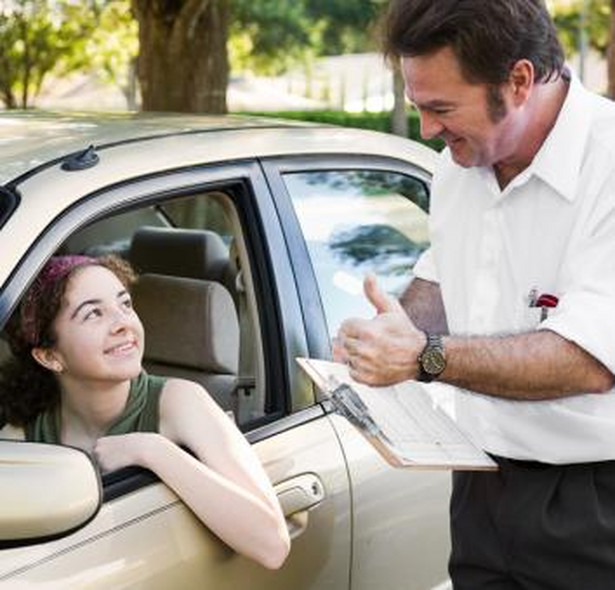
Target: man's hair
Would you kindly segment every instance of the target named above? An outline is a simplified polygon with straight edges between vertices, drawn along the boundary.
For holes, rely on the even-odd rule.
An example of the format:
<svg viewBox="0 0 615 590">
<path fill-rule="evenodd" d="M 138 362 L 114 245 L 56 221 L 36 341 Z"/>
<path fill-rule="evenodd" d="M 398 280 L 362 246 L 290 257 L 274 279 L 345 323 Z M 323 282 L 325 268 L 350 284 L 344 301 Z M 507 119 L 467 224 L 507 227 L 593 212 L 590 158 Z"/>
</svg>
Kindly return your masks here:
<svg viewBox="0 0 615 590">
<path fill-rule="evenodd" d="M 385 56 L 390 59 L 428 55 L 449 46 L 459 61 L 463 74 L 468 82 L 475 83 L 500 84 L 507 80 L 513 65 L 520 59 L 527 59 L 534 65 L 536 81 L 545 82 L 560 76 L 564 68 L 564 56 L 554 25 L 543 0 L 391 0 L 384 22 L 383 48 Z"/>
</svg>

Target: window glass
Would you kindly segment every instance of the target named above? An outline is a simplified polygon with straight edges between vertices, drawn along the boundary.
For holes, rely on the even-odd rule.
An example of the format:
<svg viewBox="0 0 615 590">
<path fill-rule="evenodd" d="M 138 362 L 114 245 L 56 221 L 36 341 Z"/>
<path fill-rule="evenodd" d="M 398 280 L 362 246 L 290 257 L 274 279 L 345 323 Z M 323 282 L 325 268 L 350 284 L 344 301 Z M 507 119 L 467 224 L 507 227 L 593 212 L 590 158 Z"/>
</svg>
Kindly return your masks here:
<svg viewBox="0 0 615 590">
<path fill-rule="evenodd" d="M 207 229 L 216 232 L 228 242 L 232 236 L 232 222 L 223 194 L 218 195 L 214 193 L 207 199 L 195 199 L 191 197 L 173 200 L 163 205 L 162 209 L 175 226 L 198 229 Z"/>
<path fill-rule="evenodd" d="M 363 295 L 362 280 L 369 273 L 376 275 L 381 286 L 392 295 L 399 296 L 412 277 L 412 269 L 419 256 L 428 246 L 427 210 L 429 194 L 425 183 L 415 178 L 398 173 L 377 171 L 345 170 L 293 173 L 284 174 L 284 178 L 305 238 L 319 287 L 330 335 L 334 335 L 342 321 L 349 317 L 372 317 L 373 310 Z"/>
</svg>

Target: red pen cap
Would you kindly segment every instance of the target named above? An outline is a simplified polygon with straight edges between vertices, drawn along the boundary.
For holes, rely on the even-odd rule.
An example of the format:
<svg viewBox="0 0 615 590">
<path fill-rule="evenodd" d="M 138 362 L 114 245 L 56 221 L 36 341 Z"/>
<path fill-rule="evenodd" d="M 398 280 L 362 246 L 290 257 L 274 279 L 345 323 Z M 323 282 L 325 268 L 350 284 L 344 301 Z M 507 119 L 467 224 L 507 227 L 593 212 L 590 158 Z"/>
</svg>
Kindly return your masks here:
<svg viewBox="0 0 615 590">
<path fill-rule="evenodd" d="M 554 295 L 545 293 L 539 296 L 536 301 L 536 307 L 546 307 L 553 308 L 557 306 L 559 299 Z"/>
</svg>

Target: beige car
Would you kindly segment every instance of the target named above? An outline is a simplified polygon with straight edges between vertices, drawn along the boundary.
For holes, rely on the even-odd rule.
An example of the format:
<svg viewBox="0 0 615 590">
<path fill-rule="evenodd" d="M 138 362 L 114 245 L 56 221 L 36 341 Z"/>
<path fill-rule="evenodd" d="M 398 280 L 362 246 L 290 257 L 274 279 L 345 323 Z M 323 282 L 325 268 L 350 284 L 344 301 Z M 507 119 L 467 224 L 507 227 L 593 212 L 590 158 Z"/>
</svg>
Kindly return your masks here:
<svg viewBox="0 0 615 590">
<path fill-rule="evenodd" d="M 292 538 L 291 554 L 280 571 L 271 572 L 234 553 L 208 531 L 168 488 L 147 471 L 133 467 L 100 477 L 86 454 L 71 448 L 14 441 L 11 428 L 3 428 L 0 444 L 0 588 L 283 589 L 380 590 L 447 589 L 449 473 L 392 469 L 345 419 L 336 414 L 295 363 L 296 356 L 331 358 L 331 337 L 346 316 L 370 316 L 360 283 L 366 272 L 374 272 L 389 291 L 397 294 L 411 278 L 414 261 L 427 244 L 427 203 L 435 154 L 417 143 L 373 132 L 238 118 L 0 114 L 0 330 L 44 262 L 54 253 L 115 253 L 131 261 L 141 274 L 134 302 L 146 328 L 145 365 L 151 372 L 199 380 L 237 423 L 257 451 L 278 494 Z M 0 361 L 11 354 L 0 335 Z M 197 313 L 181 313 L 190 304 Z"/>
</svg>

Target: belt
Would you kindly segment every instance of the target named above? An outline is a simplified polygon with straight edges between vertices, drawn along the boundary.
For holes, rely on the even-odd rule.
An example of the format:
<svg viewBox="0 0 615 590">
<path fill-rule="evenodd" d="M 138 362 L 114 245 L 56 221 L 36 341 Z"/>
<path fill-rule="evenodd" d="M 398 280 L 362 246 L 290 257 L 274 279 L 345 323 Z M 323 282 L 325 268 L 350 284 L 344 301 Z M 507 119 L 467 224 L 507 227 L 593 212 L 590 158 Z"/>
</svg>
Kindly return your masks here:
<svg viewBox="0 0 615 590">
<path fill-rule="evenodd" d="M 505 466 L 523 469 L 540 470 L 556 467 L 562 467 L 565 465 L 559 465 L 553 464 L 530 460 L 523 460 L 508 458 L 490 454 L 491 458 L 501 467 L 505 467 Z"/>
<path fill-rule="evenodd" d="M 489 456 L 501 467 L 506 467 L 533 470 L 542 470 L 554 468 L 570 468 L 587 466 L 585 467 L 603 467 L 607 466 L 611 467 L 615 467 L 615 460 L 606 460 L 592 461 L 580 463 L 560 464 L 554 464 L 528 460 L 522 460 L 503 457 L 495 455 L 489 453 Z"/>
</svg>

